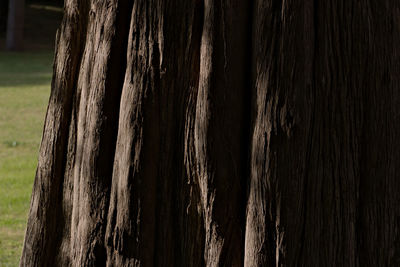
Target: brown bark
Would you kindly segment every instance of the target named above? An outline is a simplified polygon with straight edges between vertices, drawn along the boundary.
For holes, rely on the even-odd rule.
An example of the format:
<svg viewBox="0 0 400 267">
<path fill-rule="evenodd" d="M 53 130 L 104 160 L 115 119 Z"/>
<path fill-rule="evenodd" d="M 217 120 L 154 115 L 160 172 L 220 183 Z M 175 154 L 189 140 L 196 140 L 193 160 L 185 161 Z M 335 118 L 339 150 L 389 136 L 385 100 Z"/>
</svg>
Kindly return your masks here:
<svg viewBox="0 0 400 267">
<path fill-rule="evenodd" d="M 373 4 L 368 1 L 291 1 L 187 0 L 89 1 L 67 0 L 65 6 L 65 16 L 58 35 L 53 81 L 34 187 L 21 266 L 396 266 L 400 263 L 400 182 L 398 176 L 400 165 L 399 122 L 399 60 L 400 30 L 398 26 L 399 4 L 393 0 Z"/>
<path fill-rule="evenodd" d="M 398 2 L 393 1 L 372 5 L 366 1 L 337 1 L 285 3 L 281 6 L 267 5 L 262 1 L 258 1 L 256 9 L 254 34 L 267 43 L 254 43 L 255 82 L 257 105 L 252 141 L 250 191 L 247 215 L 246 254 L 245 263 L 249 266 L 265 265 L 272 262 L 277 265 L 298 266 L 396 266 L 398 261 L 399 215 L 399 183 L 398 176 L 399 156 L 398 152 L 399 142 L 391 137 L 400 133 L 397 121 L 399 94 L 398 71 L 399 63 L 396 51 L 399 43 L 399 28 L 391 23 L 397 19 Z"/>
</svg>

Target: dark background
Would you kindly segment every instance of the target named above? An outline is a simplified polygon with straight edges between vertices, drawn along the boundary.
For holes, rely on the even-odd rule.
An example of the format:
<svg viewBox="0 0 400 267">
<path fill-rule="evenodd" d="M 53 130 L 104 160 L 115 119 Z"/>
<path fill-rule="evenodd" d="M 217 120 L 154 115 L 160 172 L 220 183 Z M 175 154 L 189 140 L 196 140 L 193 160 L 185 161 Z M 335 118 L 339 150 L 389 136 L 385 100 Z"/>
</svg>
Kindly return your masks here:
<svg viewBox="0 0 400 267">
<path fill-rule="evenodd" d="M 24 50 L 39 50 L 50 49 L 54 47 L 54 39 L 56 31 L 61 22 L 62 16 L 61 8 L 63 7 L 64 0 L 55 0 L 51 1 L 47 0 L 25 0 L 24 37 Z M 9 0 L 0 0 L 0 49 L 4 51 L 4 46 L 6 33 L 8 6 Z M 60 11 L 54 11 L 53 7 L 60 8 Z M 46 9 L 48 7 L 51 9 Z"/>
</svg>

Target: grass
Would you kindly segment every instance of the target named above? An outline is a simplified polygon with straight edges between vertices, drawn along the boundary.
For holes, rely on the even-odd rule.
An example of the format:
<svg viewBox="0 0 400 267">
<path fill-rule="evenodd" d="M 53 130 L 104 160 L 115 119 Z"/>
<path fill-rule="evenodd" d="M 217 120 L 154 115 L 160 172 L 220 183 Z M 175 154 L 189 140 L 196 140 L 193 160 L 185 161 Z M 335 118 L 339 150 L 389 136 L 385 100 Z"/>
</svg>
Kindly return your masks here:
<svg viewBox="0 0 400 267">
<path fill-rule="evenodd" d="M 0 267 L 13 266 L 18 266 L 22 247 L 35 172 L 39 147 L 46 107 L 50 91 L 51 70 L 55 37 L 55 33 L 60 23 L 62 15 L 62 9 L 51 1 L 46 4 L 41 1 L 32 0 L 25 8 L 25 53 L 12 53 L 0 52 Z M 4 32 L 0 34 L 0 50 L 4 49 L 5 39 Z"/>
<path fill-rule="evenodd" d="M 47 103 L 50 91 L 52 57 L 52 52 L 35 52 L 13 53 L 0 52 L 0 266 L 17 266 L 20 258 L 30 201 L 30 197 L 35 174 L 38 152 Z"/>
</svg>

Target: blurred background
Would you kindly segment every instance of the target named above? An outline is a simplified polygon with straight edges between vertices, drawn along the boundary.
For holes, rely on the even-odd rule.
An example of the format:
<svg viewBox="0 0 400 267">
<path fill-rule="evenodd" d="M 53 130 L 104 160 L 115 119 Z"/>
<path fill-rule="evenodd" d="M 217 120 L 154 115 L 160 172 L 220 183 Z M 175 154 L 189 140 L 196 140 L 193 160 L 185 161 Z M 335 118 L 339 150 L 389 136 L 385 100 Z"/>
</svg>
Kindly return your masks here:
<svg viewBox="0 0 400 267">
<path fill-rule="evenodd" d="M 44 1 L 36 0 L 0 0 L 0 267 L 7 266 L 18 266 L 23 243 L 32 187 L 34 179 L 40 142 L 47 103 L 50 92 L 54 48 L 56 31 L 61 23 L 63 8 L 63 0 Z"/>
</svg>

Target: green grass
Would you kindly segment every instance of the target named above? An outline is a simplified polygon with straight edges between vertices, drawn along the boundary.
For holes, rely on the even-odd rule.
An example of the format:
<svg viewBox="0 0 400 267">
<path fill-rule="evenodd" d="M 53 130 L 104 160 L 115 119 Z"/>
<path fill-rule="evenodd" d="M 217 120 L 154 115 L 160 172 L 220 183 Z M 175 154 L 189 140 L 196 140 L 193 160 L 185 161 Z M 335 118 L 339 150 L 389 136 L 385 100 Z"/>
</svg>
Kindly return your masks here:
<svg viewBox="0 0 400 267">
<path fill-rule="evenodd" d="M 12 53 L 0 52 L 0 267 L 7 266 L 18 266 L 22 247 L 30 201 L 32 186 L 34 179 L 38 153 L 47 103 L 50 91 L 52 56 L 52 52 L 18 53 Z"/>
</svg>

